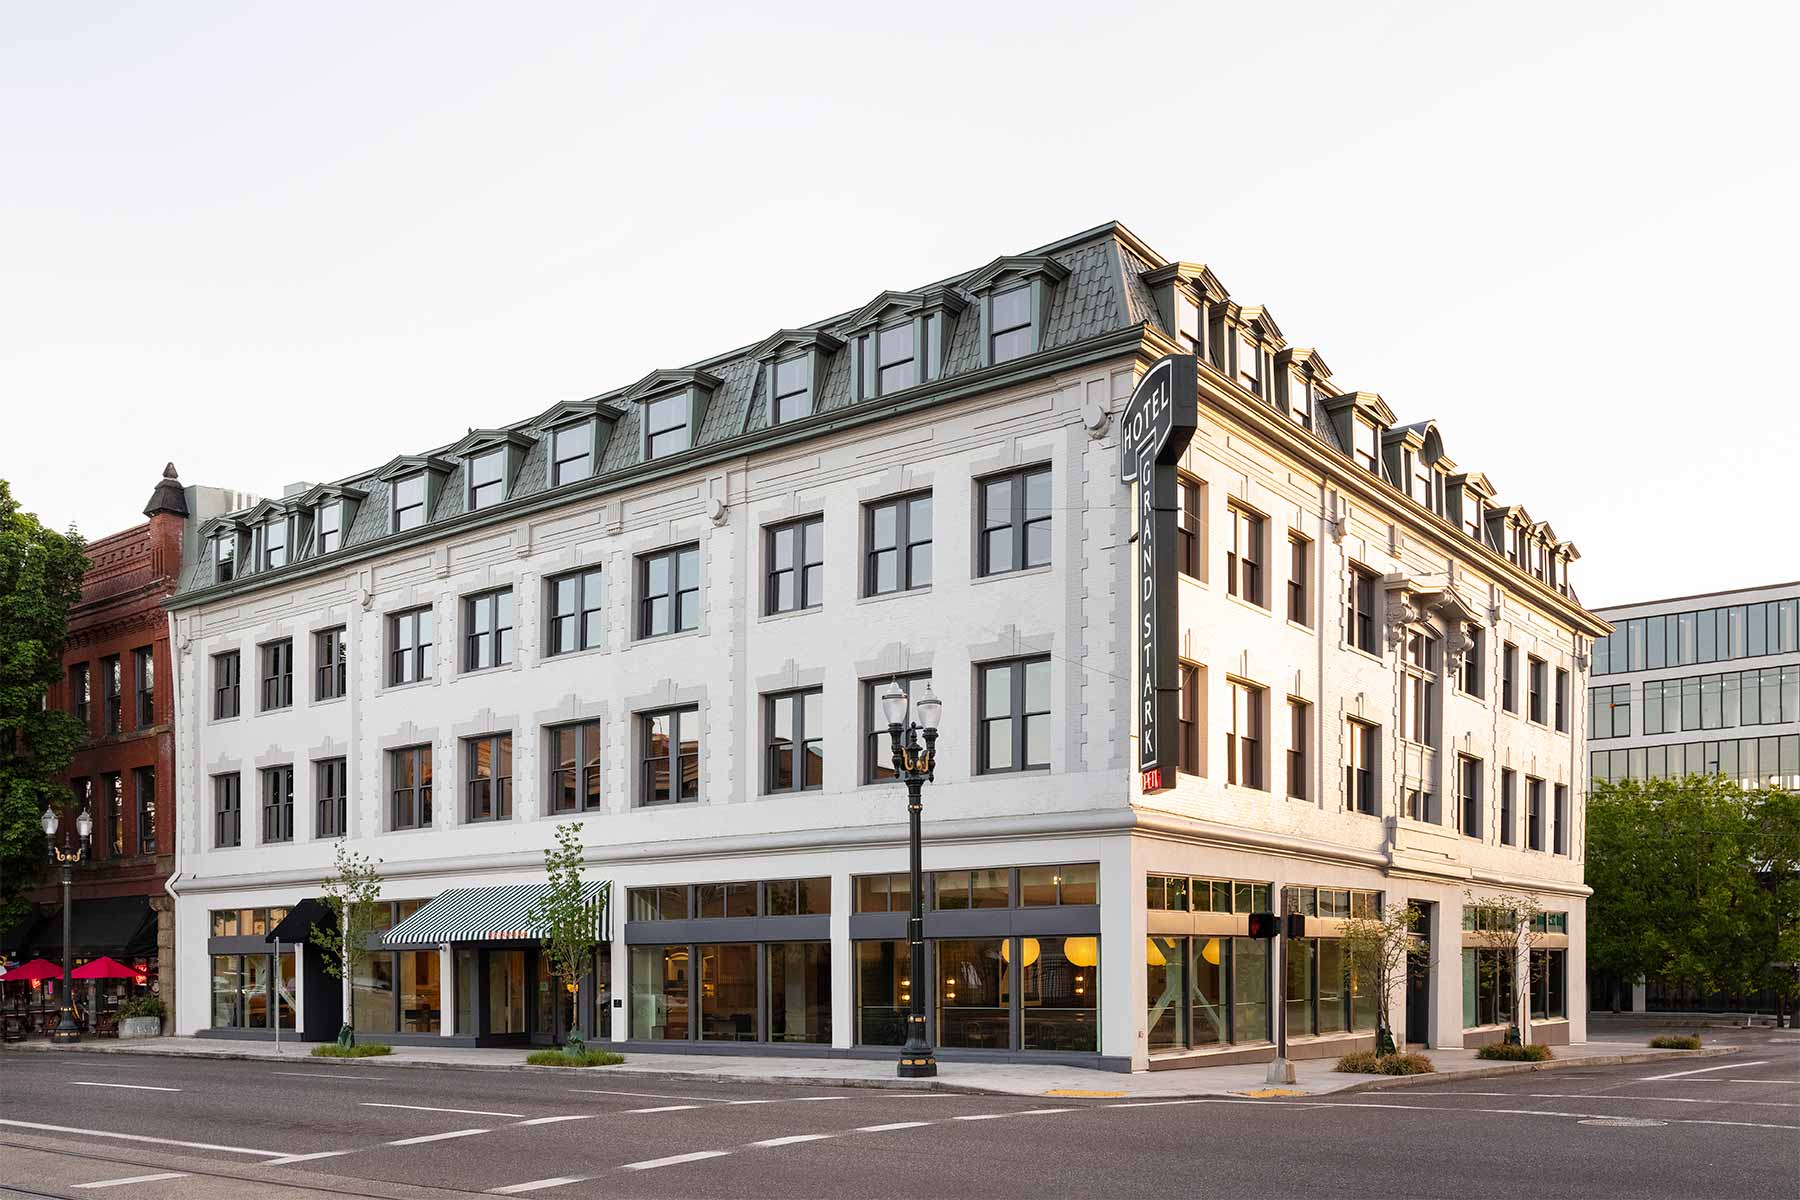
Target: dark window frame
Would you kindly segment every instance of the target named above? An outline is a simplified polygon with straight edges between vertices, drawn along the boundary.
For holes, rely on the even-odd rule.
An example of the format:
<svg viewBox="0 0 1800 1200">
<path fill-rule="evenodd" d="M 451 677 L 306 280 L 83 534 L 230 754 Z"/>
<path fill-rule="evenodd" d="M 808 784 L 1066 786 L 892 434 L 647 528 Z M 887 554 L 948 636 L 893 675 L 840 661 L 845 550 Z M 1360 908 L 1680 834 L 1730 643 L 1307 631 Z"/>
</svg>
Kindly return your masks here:
<svg viewBox="0 0 1800 1200">
<path fill-rule="evenodd" d="M 1196 477 L 1185 474 L 1177 474 L 1176 555 L 1178 573 L 1196 579 L 1204 579 L 1204 509 L 1205 483 Z"/>
<path fill-rule="evenodd" d="M 138 647 L 132 651 L 135 719 L 135 727 L 141 729 L 156 725 L 155 704 L 155 660 L 154 647 Z"/>
<path fill-rule="evenodd" d="M 822 607 L 824 586 L 824 518 L 820 513 L 786 521 L 766 527 L 764 540 L 765 562 L 764 616 Z M 780 603 L 782 576 L 791 576 L 794 603 L 784 606 Z M 789 540 L 790 566 L 779 566 L 782 540 Z M 809 556 L 816 543 L 818 558 Z"/>
<path fill-rule="evenodd" d="M 240 650 L 230 650 L 211 655 L 213 676 L 213 720 L 235 718 L 241 714 L 241 667 Z"/>
<path fill-rule="evenodd" d="M 1054 506 L 1046 506 L 1041 515 L 1034 516 L 1026 501 L 1032 481 L 1039 477 L 1053 480 L 1051 464 L 1039 464 L 987 476 L 977 480 L 977 576 L 983 578 L 1052 565 L 1053 560 Z M 1052 531 L 1046 538 L 1046 556 L 1041 562 L 1033 561 L 1029 550 L 1033 526 L 1046 526 Z M 1007 531 L 1010 551 L 1008 562 L 996 564 L 990 550 L 990 534 Z M 998 515 L 990 510 L 989 489 L 1002 484 L 1008 488 L 1007 513 Z"/>
<path fill-rule="evenodd" d="M 156 772 L 154 766 L 140 766 L 133 769 L 133 793 L 138 845 L 137 852 L 141 855 L 154 855 L 157 851 L 157 827 Z"/>
<path fill-rule="evenodd" d="M 347 758 L 339 756 L 314 761 L 315 801 L 315 839 L 347 837 L 348 795 Z"/>
<path fill-rule="evenodd" d="M 390 749 L 386 752 L 386 768 L 388 772 L 389 826 L 391 830 L 430 829 L 433 825 L 432 796 L 432 747 L 429 743 Z M 401 787 L 402 766 L 409 767 L 411 783 Z"/>
<path fill-rule="evenodd" d="M 258 646 L 259 674 L 259 711 L 266 712 L 293 707 L 293 670 L 294 658 L 293 639 L 289 637 L 262 643 Z"/>
<path fill-rule="evenodd" d="M 294 838 L 294 773 L 292 763 L 263 768 L 259 772 L 259 785 L 261 793 L 261 823 L 259 827 L 259 844 L 267 845 L 292 842 Z"/>
<path fill-rule="evenodd" d="M 824 786 L 824 726 L 828 724 L 823 709 L 824 687 L 817 686 L 764 694 L 764 755 L 763 776 L 764 794 L 775 795 L 821 790 Z M 791 727 L 794 735 L 787 739 L 777 739 L 777 707 L 784 702 L 792 705 Z M 822 728 L 815 734 L 808 726 L 805 712 L 808 697 L 819 697 L 819 720 Z M 818 749 L 819 777 L 817 782 L 807 783 L 804 765 L 815 760 L 808 753 L 815 745 Z M 791 759 L 788 768 L 789 783 L 784 786 L 777 783 L 779 773 L 778 764 L 784 751 Z"/>
<path fill-rule="evenodd" d="M 592 476 L 597 439 L 594 420 L 586 420 L 557 426 L 549 430 L 549 486 L 553 488 L 588 478 Z M 585 443 L 580 454 L 564 455 L 559 444 L 564 435 L 578 433 L 585 435 Z M 580 463 L 580 470 L 564 470 Z"/>
<path fill-rule="evenodd" d="M 644 402 L 642 411 L 643 435 L 643 457 L 646 462 L 658 460 L 679 454 L 694 448 L 694 434 L 693 425 L 695 404 L 692 391 L 685 391 L 649 398 Z M 670 423 L 652 424 L 653 416 L 678 409 L 681 419 Z M 681 434 L 681 445 L 663 449 L 658 448 L 659 440 L 668 438 L 677 433 Z"/>
<path fill-rule="evenodd" d="M 395 479 L 392 484 L 392 495 L 390 505 L 392 531 L 399 532 L 422 527 L 427 523 L 430 488 L 426 472 L 420 471 Z M 408 499 L 403 504 L 403 491 L 409 491 L 413 483 L 417 483 L 418 497 L 416 501 Z"/>
<path fill-rule="evenodd" d="M 241 847 L 241 773 L 236 771 L 213 775 L 214 849 Z"/>
<path fill-rule="evenodd" d="M 121 656 L 114 654 L 101 658 L 102 680 L 102 733 L 115 736 L 123 732 L 123 670 Z"/>
<path fill-rule="evenodd" d="M 1298 697 L 1288 696 L 1289 714 L 1289 745 L 1286 752 L 1287 774 L 1287 795 L 1289 799 L 1304 801 L 1309 800 L 1311 761 L 1311 702 Z"/>
<path fill-rule="evenodd" d="M 545 584 L 545 658 L 599 648 L 603 643 L 603 570 L 598 565 L 547 577 Z M 560 592 L 564 584 L 573 584 L 573 607 L 566 612 L 561 606 Z M 564 645 L 562 636 L 566 622 L 574 632 L 573 644 Z"/>
<path fill-rule="evenodd" d="M 930 587 L 935 570 L 935 553 L 934 540 L 936 519 L 934 498 L 931 490 L 920 490 L 864 503 L 864 531 L 865 539 L 863 593 L 865 597 L 897 594 Z M 890 508 L 894 510 L 894 540 L 891 546 L 879 546 L 876 541 L 877 514 Z M 879 563 L 881 554 L 894 554 L 895 570 L 895 586 L 885 589 L 879 587 L 880 576 Z M 930 535 L 922 539 L 916 538 L 912 530 L 914 505 L 921 500 L 925 503 Z M 926 549 L 925 578 L 921 581 L 917 576 L 915 552 L 922 547 Z"/>
<path fill-rule="evenodd" d="M 1313 540 L 1291 529 L 1288 533 L 1289 556 L 1287 588 L 1287 620 L 1310 629 L 1313 623 L 1311 615 L 1312 567 Z"/>
<path fill-rule="evenodd" d="M 1347 619 L 1346 642 L 1349 646 L 1373 655 L 1380 655 L 1379 638 L 1376 610 L 1376 573 L 1352 563 L 1348 571 L 1346 606 Z"/>
<path fill-rule="evenodd" d="M 931 671 L 922 671 L 862 680 L 865 760 L 863 764 L 861 782 L 866 785 L 894 782 L 897 777 L 893 771 L 890 733 L 881 704 L 881 696 L 891 684 L 897 682 L 912 701 L 922 694 L 922 687 L 932 681 Z"/>
<path fill-rule="evenodd" d="M 1037 351 L 1035 285 L 1027 282 L 1010 287 L 995 290 L 984 297 L 983 302 L 987 307 L 988 321 L 986 366 L 995 366 L 1027 356 Z M 1023 320 L 1001 327 L 998 323 L 999 302 L 1015 296 L 1024 293 L 1025 304 Z M 997 352 L 1001 339 L 1016 334 L 1021 330 L 1028 331 L 1026 349 L 1003 357 Z"/>
<path fill-rule="evenodd" d="M 462 671 L 466 673 L 511 666 L 515 660 L 515 633 L 516 609 L 512 586 L 504 586 L 462 597 Z"/>
<path fill-rule="evenodd" d="M 545 727 L 548 793 L 546 807 L 551 814 L 560 815 L 597 811 L 605 805 L 600 783 L 603 760 L 603 745 L 600 721 L 596 718 Z M 563 737 L 574 737 L 573 766 L 562 766 L 561 745 Z M 564 776 L 568 776 L 575 799 L 574 805 L 566 806 L 560 802 L 565 793 Z"/>
<path fill-rule="evenodd" d="M 641 554 L 636 557 L 636 578 L 638 589 L 636 636 L 639 640 L 691 632 L 700 627 L 701 564 L 699 543 L 693 542 Z M 667 572 L 667 591 L 651 592 L 651 572 L 655 563 L 663 563 Z M 668 629 L 654 629 L 653 613 L 658 599 L 668 604 Z M 681 587 L 681 571 L 684 559 L 692 555 L 694 582 L 692 587 Z M 682 624 L 685 609 L 684 598 L 693 596 L 693 624 Z"/>
<path fill-rule="evenodd" d="M 464 789 L 463 822 L 471 824 L 511 821 L 513 813 L 512 775 L 514 746 L 512 731 L 499 731 L 461 739 L 463 749 Z M 488 751 L 488 770 L 486 776 L 479 774 L 480 749 L 485 745 Z M 503 762 L 506 768 L 504 775 L 499 771 Z M 483 814 L 480 810 L 484 803 L 487 811 Z"/>
<path fill-rule="evenodd" d="M 686 705 L 635 713 L 637 730 L 639 770 L 638 807 L 659 807 L 700 802 L 702 795 L 703 743 L 700 734 L 698 706 Z M 681 763 L 688 755 L 681 750 L 689 720 L 693 722 L 695 767 L 692 796 L 687 795 Z M 669 717 L 671 724 L 666 750 L 662 755 L 652 754 L 656 720 Z M 657 799 L 655 781 L 659 767 L 668 771 L 668 798 Z"/>
<path fill-rule="evenodd" d="M 84 662 L 72 665 L 69 669 L 69 712 L 82 723 L 85 732 L 91 733 L 92 697 L 92 672 L 90 664 Z"/>
<path fill-rule="evenodd" d="M 389 614 L 386 622 L 388 643 L 386 678 L 388 687 L 404 686 L 429 681 L 435 674 L 435 611 L 433 605 L 424 605 Z M 403 645 L 400 636 L 403 631 L 408 635 Z"/>
<path fill-rule="evenodd" d="M 1511 846 L 1516 844 L 1516 823 L 1517 773 L 1514 768 L 1502 768 L 1500 775 L 1500 834 L 1499 841 L 1501 845 Z"/>
<path fill-rule="evenodd" d="M 338 699 L 347 694 L 347 668 L 348 650 L 346 626 L 335 626 L 330 628 L 315 631 L 312 637 L 314 656 L 314 701 Z"/>
<path fill-rule="evenodd" d="M 1477 839 L 1483 839 L 1481 816 L 1483 811 L 1481 791 L 1482 773 L 1482 763 L 1480 759 L 1470 755 L 1458 755 L 1457 772 L 1459 829 L 1465 836 Z"/>
<path fill-rule="evenodd" d="M 1378 769 L 1380 748 L 1378 725 L 1352 717 L 1346 719 L 1349 752 L 1346 757 L 1345 801 L 1348 811 L 1369 815 L 1379 815 L 1380 806 Z"/>
<path fill-rule="evenodd" d="M 1178 677 L 1177 772 L 1198 776 L 1203 775 L 1201 716 L 1203 709 L 1203 697 L 1202 686 L 1205 674 L 1204 665 L 1185 660 L 1178 660 Z"/>
<path fill-rule="evenodd" d="M 1231 714 L 1226 730 L 1227 758 L 1227 784 L 1257 790 L 1267 790 L 1263 758 L 1263 751 L 1267 743 L 1267 716 L 1268 690 L 1265 686 L 1233 676 L 1227 676 Z M 1244 714 L 1246 729 L 1240 731 L 1238 723 L 1240 708 Z"/>
<path fill-rule="evenodd" d="M 977 708 L 977 774 L 987 776 L 1051 770 L 1051 761 L 1033 762 L 1028 760 L 1029 724 L 1034 717 L 1054 721 L 1054 677 L 1047 687 L 1052 707 L 1042 710 L 1027 709 L 1027 675 L 1030 667 L 1040 664 L 1051 670 L 1051 655 L 1040 654 L 975 664 Z M 989 714 L 985 709 L 987 672 L 1008 669 L 1011 673 L 1008 711 L 1001 715 Z M 995 767 L 990 760 L 988 730 L 990 725 L 1000 721 L 1011 721 L 1011 765 Z"/>
<path fill-rule="evenodd" d="M 1259 607 L 1266 607 L 1266 547 L 1268 520 L 1265 515 L 1234 499 L 1227 505 L 1231 534 L 1227 547 L 1227 593 Z"/>
<path fill-rule="evenodd" d="M 483 511 L 503 503 L 508 497 L 508 450 L 502 446 L 469 455 L 465 460 L 466 494 L 467 512 Z M 494 479 L 476 480 L 477 467 L 491 462 L 497 463 L 498 473 Z"/>
</svg>

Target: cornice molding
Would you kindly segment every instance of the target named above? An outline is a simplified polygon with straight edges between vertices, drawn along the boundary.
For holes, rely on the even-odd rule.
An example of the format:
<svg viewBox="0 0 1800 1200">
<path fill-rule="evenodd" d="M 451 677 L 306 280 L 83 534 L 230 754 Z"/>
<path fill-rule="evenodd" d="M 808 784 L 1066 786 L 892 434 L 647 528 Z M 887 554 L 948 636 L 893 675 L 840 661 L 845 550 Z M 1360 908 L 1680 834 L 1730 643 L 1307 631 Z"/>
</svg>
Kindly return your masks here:
<svg viewBox="0 0 1800 1200">
<path fill-rule="evenodd" d="M 660 369 L 651 372 L 624 391 L 624 398 L 636 402 L 641 402 L 691 387 L 696 387 L 709 392 L 716 391 L 724 383 L 719 377 L 701 369 L 684 368 L 680 369 Z"/>
<path fill-rule="evenodd" d="M 375 473 L 374 478 L 386 483 L 422 471 L 443 475 L 449 474 L 456 466 L 451 460 L 435 455 L 400 455 L 392 459 Z"/>
</svg>

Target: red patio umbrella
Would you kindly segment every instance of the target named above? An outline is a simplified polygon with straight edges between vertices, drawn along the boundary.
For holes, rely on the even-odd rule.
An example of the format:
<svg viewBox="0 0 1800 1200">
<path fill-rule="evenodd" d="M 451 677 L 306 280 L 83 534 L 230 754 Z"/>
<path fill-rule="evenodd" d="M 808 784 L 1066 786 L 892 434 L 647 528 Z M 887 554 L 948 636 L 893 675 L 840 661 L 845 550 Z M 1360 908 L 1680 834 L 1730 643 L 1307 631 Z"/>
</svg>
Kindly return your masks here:
<svg viewBox="0 0 1800 1200">
<path fill-rule="evenodd" d="M 105 979 L 136 979 L 140 973 L 135 969 L 106 956 L 102 957 L 75 968 L 72 972 L 72 978 L 80 980 Z"/>
<path fill-rule="evenodd" d="M 46 959 L 38 958 L 11 969 L 1 978 L 6 982 L 57 979 L 62 979 L 63 973 L 60 968 Z"/>
</svg>

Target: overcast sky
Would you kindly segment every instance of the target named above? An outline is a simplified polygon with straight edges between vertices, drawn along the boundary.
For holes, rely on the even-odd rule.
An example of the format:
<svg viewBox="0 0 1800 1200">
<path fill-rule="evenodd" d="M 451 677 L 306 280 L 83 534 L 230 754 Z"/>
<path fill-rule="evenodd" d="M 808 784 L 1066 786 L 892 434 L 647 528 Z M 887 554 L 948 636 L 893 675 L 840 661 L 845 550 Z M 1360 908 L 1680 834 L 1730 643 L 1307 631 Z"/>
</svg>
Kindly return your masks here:
<svg viewBox="0 0 1800 1200">
<path fill-rule="evenodd" d="M 1438 418 L 1451 456 L 1581 547 L 1575 586 L 1594 605 L 1800 578 L 1794 503 L 1800 436 L 1792 362 L 1800 157 L 1792 82 L 1793 10 L 1772 4 L 1110 4 L 670 5 L 385 3 L 10 5 L 0 55 L 0 474 L 45 521 L 97 536 L 134 522 L 166 459 L 193 481 L 279 495 L 284 484 L 343 475 L 708 355 L 1117 217 L 1167 256 L 1209 263 L 1240 302 L 1268 305 L 1292 344 L 1317 347 L 1345 387 L 1380 392 L 1403 421 Z"/>
</svg>

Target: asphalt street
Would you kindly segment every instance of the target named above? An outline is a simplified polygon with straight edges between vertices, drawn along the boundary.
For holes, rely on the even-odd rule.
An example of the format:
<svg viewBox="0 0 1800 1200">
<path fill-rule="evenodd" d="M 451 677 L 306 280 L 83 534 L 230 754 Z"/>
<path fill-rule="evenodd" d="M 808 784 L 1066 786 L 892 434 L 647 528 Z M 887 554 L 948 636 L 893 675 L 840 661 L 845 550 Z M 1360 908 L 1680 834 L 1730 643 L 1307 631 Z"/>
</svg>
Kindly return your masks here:
<svg viewBox="0 0 1800 1200">
<path fill-rule="evenodd" d="M 77 1054 L 4 1054 L 0 1063 L 0 1195 L 191 1200 L 244 1196 L 267 1200 L 342 1195 L 402 1198 L 486 1194 L 568 1197 L 901 1197 L 1222 1196 L 1441 1197 L 1507 1193 L 1537 1197 L 1791 1197 L 1800 1191 L 1800 1032 L 1713 1031 L 1744 1049 L 1732 1058 L 1577 1069 L 1306 1100 L 1210 1099 L 1138 1101 L 1077 1097 L 1005 1098 L 866 1089 L 704 1083 L 606 1075 L 604 1070 L 550 1074 L 391 1067 L 378 1062 L 252 1062 Z"/>
</svg>

